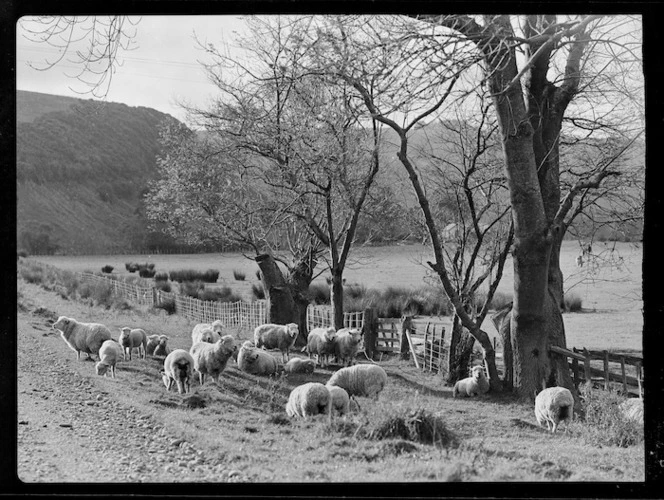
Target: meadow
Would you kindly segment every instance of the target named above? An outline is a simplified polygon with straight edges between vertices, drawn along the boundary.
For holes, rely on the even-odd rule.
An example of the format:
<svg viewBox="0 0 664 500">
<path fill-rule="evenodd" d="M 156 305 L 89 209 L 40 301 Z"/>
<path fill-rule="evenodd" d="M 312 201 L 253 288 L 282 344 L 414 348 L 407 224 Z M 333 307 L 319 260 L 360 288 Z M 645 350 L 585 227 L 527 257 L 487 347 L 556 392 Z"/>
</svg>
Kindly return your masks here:
<svg viewBox="0 0 664 500">
<path fill-rule="evenodd" d="M 561 265 L 566 293 L 576 295 L 582 302 L 582 311 L 564 314 L 568 347 L 622 351 L 641 351 L 643 322 L 641 289 L 642 285 L 642 248 L 640 243 L 614 242 L 595 242 L 591 257 L 586 257 L 583 267 L 578 267 L 575 260 L 581 251 L 577 241 L 564 241 L 561 255 Z M 125 269 L 125 262 L 154 263 L 156 272 L 167 272 L 184 269 L 204 270 L 213 269 L 220 271 L 218 283 L 228 286 L 235 292 L 249 299 L 252 285 L 258 283 L 256 272 L 258 268 L 253 259 L 240 253 L 217 253 L 209 254 L 112 255 L 76 256 L 35 256 L 34 259 L 66 270 L 99 272 L 104 265 L 114 266 L 113 275 L 130 276 Z M 416 289 L 426 283 L 428 271 L 426 261 L 432 258 L 428 247 L 420 245 L 401 245 L 385 247 L 361 247 L 353 250 L 345 275 L 347 284 L 360 284 L 370 288 L 384 289 L 390 285 Z M 498 292 L 511 294 L 513 283 L 512 262 L 508 260 Z M 486 319 L 483 327 L 491 337 L 498 335 L 491 321 Z M 329 274 L 324 271 L 313 283 L 323 283 Z M 245 274 L 245 280 L 241 281 L 234 278 L 234 272 Z"/>
</svg>

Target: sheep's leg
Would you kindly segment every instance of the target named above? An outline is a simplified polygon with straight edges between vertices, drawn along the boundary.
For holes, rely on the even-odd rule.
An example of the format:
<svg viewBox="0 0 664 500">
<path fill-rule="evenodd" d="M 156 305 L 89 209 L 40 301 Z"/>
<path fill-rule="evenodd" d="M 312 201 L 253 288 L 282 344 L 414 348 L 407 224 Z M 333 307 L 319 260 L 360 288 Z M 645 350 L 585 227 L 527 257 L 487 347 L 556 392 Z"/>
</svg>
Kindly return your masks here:
<svg viewBox="0 0 664 500">
<path fill-rule="evenodd" d="M 199 371 L 199 379 L 200 385 L 203 385 L 204 383 L 204 375 L 203 373 Z"/>
</svg>

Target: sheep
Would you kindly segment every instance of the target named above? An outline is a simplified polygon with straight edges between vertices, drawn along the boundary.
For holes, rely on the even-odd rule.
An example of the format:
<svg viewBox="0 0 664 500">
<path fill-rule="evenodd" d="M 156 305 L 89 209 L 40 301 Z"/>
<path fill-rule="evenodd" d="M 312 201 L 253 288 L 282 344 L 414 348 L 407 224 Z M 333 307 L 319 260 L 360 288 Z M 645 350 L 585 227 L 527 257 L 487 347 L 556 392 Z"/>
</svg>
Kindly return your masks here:
<svg viewBox="0 0 664 500">
<path fill-rule="evenodd" d="M 221 326 L 222 328 L 221 321 L 217 320 L 211 324 L 209 323 L 202 323 L 195 325 L 192 331 L 192 345 L 198 342 L 203 342 L 214 343 L 221 338 Z"/>
<path fill-rule="evenodd" d="M 289 360 L 289 350 L 293 347 L 299 332 L 299 328 L 297 324 L 293 323 L 289 323 L 285 325 L 269 324 L 260 325 L 254 329 L 254 342 L 257 348 L 263 347 L 266 349 L 279 349 L 282 353 L 282 361 L 285 362 Z"/>
<path fill-rule="evenodd" d="M 149 335 L 148 337 L 148 341 L 146 347 L 146 355 L 154 355 L 155 348 L 159 345 L 159 335 L 155 334 L 153 335 Z"/>
<path fill-rule="evenodd" d="M 209 374 L 217 385 L 221 373 L 226 367 L 228 360 L 237 349 L 232 336 L 226 335 L 213 344 L 205 342 L 199 342 L 193 345 L 190 349 L 190 353 L 194 361 L 194 369 L 198 372 L 200 385 L 204 385 L 205 375 Z"/>
<path fill-rule="evenodd" d="M 105 376 L 110 368 L 110 373 L 112 378 L 115 378 L 115 370 L 117 361 L 123 354 L 123 348 L 113 339 L 104 341 L 104 342 L 99 350 L 100 361 L 95 365 L 96 375 Z"/>
<path fill-rule="evenodd" d="M 310 358 L 315 355 L 319 364 L 323 367 L 327 366 L 329 355 L 334 354 L 334 340 L 336 336 L 335 328 L 331 327 L 329 328 L 315 328 L 310 331 L 307 338 L 307 343 L 306 350 Z"/>
<path fill-rule="evenodd" d="M 165 357 L 172 351 L 168 348 L 167 344 L 168 338 L 166 335 L 159 335 L 159 342 L 154 351 L 154 356 L 159 357 Z"/>
<path fill-rule="evenodd" d="M 345 367 L 355 363 L 355 359 L 362 337 L 361 330 L 355 329 L 344 328 L 337 331 L 334 340 L 334 353 L 337 358 Z"/>
<path fill-rule="evenodd" d="M 330 422 L 332 415 L 332 395 L 326 386 L 320 383 L 314 382 L 310 382 L 296 387 L 291 392 L 286 407 L 286 412 L 289 417 L 302 417 L 306 418 L 320 414 L 327 414 Z"/>
<path fill-rule="evenodd" d="M 377 401 L 379 393 L 384 389 L 388 378 L 384 369 L 377 365 L 373 364 L 358 364 L 356 365 L 342 368 L 332 374 L 327 383 L 328 386 L 337 386 L 345 389 L 349 396 L 359 396 L 370 397 Z"/>
<path fill-rule="evenodd" d="M 62 337 L 69 347 L 76 352 L 77 358 L 80 362 L 80 353 L 83 352 L 87 354 L 87 358 L 91 360 L 91 354 L 98 354 L 101 347 L 104 342 L 111 339 L 111 332 L 105 325 L 97 323 L 85 323 L 79 322 L 73 318 L 69 318 L 61 315 L 56 322 L 52 325 L 53 328 L 60 331 Z"/>
<path fill-rule="evenodd" d="M 248 341 L 243 344 L 238 353 L 237 359 L 237 363 L 240 370 L 250 374 L 261 375 L 271 375 L 276 373 L 279 369 L 279 363 L 275 357 L 264 351 L 255 347 Z"/>
<path fill-rule="evenodd" d="M 178 393 L 182 394 L 190 391 L 192 375 L 193 375 L 194 361 L 190 353 L 183 349 L 175 349 L 164 359 L 164 370 L 160 372 L 163 382 L 169 392 L 174 383 L 177 383 Z"/>
<path fill-rule="evenodd" d="M 639 398 L 631 398 L 622 402 L 619 406 L 619 408 L 624 417 L 628 421 L 633 421 L 642 425 L 643 425 L 644 421 L 644 412 L 643 399 Z"/>
<path fill-rule="evenodd" d="M 146 358 L 147 346 L 148 340 L 146 332 L 142 329 L 138 328 L 136 329 L 132 329 L 128 327 L 124 327 L 119 330 L 121 331 L 118 342 L 123 347 L 125 354 L 124 359 L 126 359 L 126 354 L 129 353 L 129 358 L 131 361 L 132 352 L 133 348 L 138 348 L 139 357 Z"/>
<path fill-rule="evenodd" d="M 344 415 L 350 412 L 350 398 L 346 390 L 338 386 L 330 385 L 325 385 L 330 393 L 331 397 L 332 410 L 335 414 Z"/>
<path fill-rule="evenodd" d="M 487 380 L 482 366 L 476 365 L 471 370 L 471 376 L 463 379 L 456 382 L 453 389 L 453 397 L 456 398 L 457 396 L 468 397 L 477 396 L 488 392 L 489 388 L 489 381 Z"/>
<path fill-rule="evenodd" d="M 541 427 L 545 421 L 548 429 L 553 433 L 555 433 L 560 422 L 564 420 L 566 424 L 565 433 L 567 433 L 569 423 L 572 419 L 573 413 L 574 399 L 571 392 L 567 388 L 557 386 L 544 389 L 535 397 L 535 415 L 538 423 Z"/>
<path fill-rule="evenodd" d="M 284 366 L 284 372 L 289 373 L 313 373 L 315 368 L 315 364 L 314 360 L 310 359 L 305 359 L 297 357 L 294 357 L 287 362 Z"/>
</svg>

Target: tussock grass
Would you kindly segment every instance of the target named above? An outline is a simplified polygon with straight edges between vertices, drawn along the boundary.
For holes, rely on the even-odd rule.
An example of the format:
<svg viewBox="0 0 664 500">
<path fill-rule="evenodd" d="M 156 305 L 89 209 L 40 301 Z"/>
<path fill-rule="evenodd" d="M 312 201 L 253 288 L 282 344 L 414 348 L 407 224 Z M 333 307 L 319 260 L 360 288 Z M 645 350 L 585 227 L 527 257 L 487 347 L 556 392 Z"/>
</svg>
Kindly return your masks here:
<svg viewBox="0 0 664 500">
<path fill-rule="evenodd" d="M 237 281 L 244 281 L 246 278 L 246 273 L 236 269 L 234 269 L 233 272 L 234 279 Z"/>
<path fill-rule="evenodd" d="M 209 269 L 205 271 L 199 271 L 192 269 L 186 269 L 182 270 L 177 270 L 169 272 L 170 279 L 180 283 L 190 281 L 202 281 L 208 283 L 216 283 L 219 277 L 219 271 L 217 270 Z"/>
<path fill-rule="evenodd" d="M 265 292 L 261 282 L 258 284 L 252 284 L 251 290 L 252 296 L 256 299 L 260 300 L 265 299 Z"/>
<path fill-rule="evenodd" d="M 582 298 L 578 295 L 574 293 L 568 293 L 564 295 L 564 312 L 580 312 L 582 309 Z"/>
</svg>

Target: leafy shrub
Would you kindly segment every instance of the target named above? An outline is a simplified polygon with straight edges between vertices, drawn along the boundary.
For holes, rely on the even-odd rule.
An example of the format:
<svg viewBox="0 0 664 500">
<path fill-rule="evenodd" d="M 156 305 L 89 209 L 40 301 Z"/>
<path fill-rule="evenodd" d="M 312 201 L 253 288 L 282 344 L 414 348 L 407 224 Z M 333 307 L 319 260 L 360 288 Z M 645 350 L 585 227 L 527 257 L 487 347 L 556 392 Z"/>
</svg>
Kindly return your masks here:
<svg viewBox="0 0 664 500">
<path fill-rule="evenodd" d="M 580 386 L 581 396 L 583 402 L 584 418 L 584 439 L 590 444 L 596 446 L 610 446 L 627 447 L 642 442 L 644 438 L 643 426 L 633 421 L 626 420 L 618 406 L 627 399 L 613 390 L 592 389 L 592 383 L 587 383 Z"/>
<path fill-rule="evenodd" d="M 581 297 L 576 294 L 570 293 L 564 295 L 564 308 L 565 312 L 580 312 L 582 309 L 582 301 Z"/>
<path fill-rule="evenodd" d="M 234 279 L 238 281 L 244 281 L 246 278 L 246 273 L 243 272 L 235 269 L 234 268 L 233 273 Z"/>
<path fill-rule="evenodd" d="M 190 269 L 184 270 L 176 270 L 169 273 L 171 281 L 172 280 L 180 283 L 190 281 L 201 281 L 209 283 L 216 283 L 219 276 L 219 271 L 210 269 L 203 272 Z"/>
<path fill-rule="evenodd" d="M 260 300 L 265 299 L 265 294 L 263 286 L 259 283 L 260 284 L 253 284 L 251 288 L 252 294 L 252 296 L 256 299 Z"/>
<path fill-rule="evenodd" d="M 114 267 L 110 265 L 106 265 L 101 268 L 102 273 L 112 273 Z"/>
</svg>

